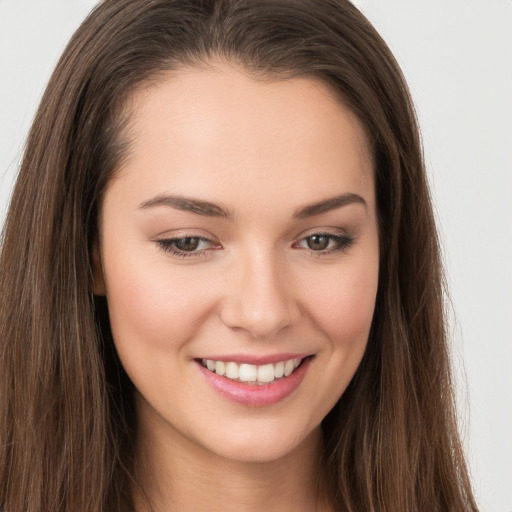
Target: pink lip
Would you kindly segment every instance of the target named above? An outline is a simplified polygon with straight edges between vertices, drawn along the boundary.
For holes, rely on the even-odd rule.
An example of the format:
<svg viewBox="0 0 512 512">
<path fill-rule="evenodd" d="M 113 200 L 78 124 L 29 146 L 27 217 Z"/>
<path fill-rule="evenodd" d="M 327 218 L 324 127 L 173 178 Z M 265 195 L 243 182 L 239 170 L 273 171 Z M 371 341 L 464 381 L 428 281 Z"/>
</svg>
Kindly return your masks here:
<svg viewBox="0 0 512 512">
<path fill-rule="evenodd" d="M 220 376 L 204 367 L 200 363 L 196 361 L 197 366 L 203 376 L 214 390 L 224 397 L 233 402 L 248 406 L 259 407 L 271 405 L 280 402 L 293 393 L 298 387 L 302 381 L 313 358 L 308 356 L 297 369 L 290 375 L 264 385 L 251 384 L 247 384 L 239 382 Z M 232 359 L 226 359 L 215 359 L 237 362 Z M 242 357 L 243 361 L 246 362 L 247 358 Z M 279 362 L 284 359 L 278 359 Z"/>
<path fill-rule="evenodd" d="M 312 354 L 300 353 L 281 353 L 277 354 L 271 354 L 259 356 L 255 355 L 233 354 L 215 355 L 204 357 L 202 359 L 226 362 L 234 362 L 238 364 L 246 363 L 247 364 L 251 364 L 259 366 L 272 363 L 273 364 L 280 362 L 286 362 L 287 360 L 298 359 L 303 359 Z"/>
</svg>

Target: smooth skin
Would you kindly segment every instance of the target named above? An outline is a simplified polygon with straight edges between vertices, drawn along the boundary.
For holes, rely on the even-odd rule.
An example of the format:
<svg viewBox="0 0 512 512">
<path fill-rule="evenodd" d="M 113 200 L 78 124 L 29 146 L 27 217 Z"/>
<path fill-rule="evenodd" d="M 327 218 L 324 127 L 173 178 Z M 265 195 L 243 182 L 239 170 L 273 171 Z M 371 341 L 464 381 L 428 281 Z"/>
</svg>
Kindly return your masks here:
<svg viewBox="0 0 512 512">
<path fill-rule="evenodd" d="M 318 498 L 318 467 L 321 442 L 320 423 L 348 386 L 364 354 L 374 310 L 378 279 L 379 251 L 373 164 L 365 134 L 357 119 L 324 84 L 314 79 L 262 80 L 227 62 L 216 62 L 205 68 L 182 70 L 135 94 L 129 132 L 131 145 L 129 157 L 107 188 L 101 212 L 100 236 L 95 253 L 95 293 L 107 296 L 114 341 L 123 366 L 135 385 L 139 425 L 137 451 L 146 496 L 158 511 L 298 511 L 331 510 Z M 237 354 L 255 356 L 300 352 L 313 356 L 302 383 L 285 399 L 269 406 L 253 407 L 233 402 L 215 391 L 199 371 L 199 361 L 212 355 Z M 176 207 L 176 199 L 189 198 L 215 204 L 200 210 L 188 200 Z M 138 512 L 147 508 L 136 492 Z M 337 197 L 319 209 L 307 207 Z"/>
</svg>

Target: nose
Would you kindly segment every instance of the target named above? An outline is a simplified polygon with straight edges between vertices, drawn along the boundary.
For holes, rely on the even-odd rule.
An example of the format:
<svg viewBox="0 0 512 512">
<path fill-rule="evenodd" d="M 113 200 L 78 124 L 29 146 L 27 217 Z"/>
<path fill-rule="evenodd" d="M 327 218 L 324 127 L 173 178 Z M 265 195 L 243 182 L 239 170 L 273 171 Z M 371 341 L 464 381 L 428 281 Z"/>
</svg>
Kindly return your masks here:
<svg viewBox="0 0 512 512">
<path fill-rule="evenodd" d="M 274 258 L 260 254 L 242 258 L 230 270 L 229 282 L 226 295 L 221 308 L 220 316 L 224 324 L 232 329 L 244 331 L 255 338 L 268 339 L 274 336 L 282 330 L 297 323 L 300 315 L 300 309 L 293 290 L 294 286 L 293 280 L 282 264 L 278 265 Z"/>
</svg>

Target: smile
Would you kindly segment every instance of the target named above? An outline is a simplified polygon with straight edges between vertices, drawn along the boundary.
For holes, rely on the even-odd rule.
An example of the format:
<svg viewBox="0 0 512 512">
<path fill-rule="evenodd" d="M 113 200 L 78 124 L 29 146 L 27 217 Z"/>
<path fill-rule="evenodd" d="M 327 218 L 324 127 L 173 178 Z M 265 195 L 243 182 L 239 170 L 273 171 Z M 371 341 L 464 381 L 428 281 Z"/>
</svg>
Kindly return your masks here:
<svg viewBox="0 0 512 512">
<path fill-rule="evenodd" d="M 279 362 L 260 365 L 256 365 L 244 363 L 239 364 L 235 362 L 217 361 L 209 359 L 201 359 L 201 365 L 210 371 L 234 381 L 258 385 L 264 385 L 279 379 L 290 376 L 300 365 L 303 359 L 297 358 Z"/>
<path fill-rule="evenodd" d="M 237 404 L 254 407 L 261 407 L 273 405 L 284 400 L 299 388 L 315 356 L 304 354 L 294 354 L 296 358 L 290 358 L 291 354 L 287 355 L 283 354 L 280 359 L 272 361 L 267 357 L 260 361 L 254 360 L 249 363 L 245 357 L 241 356 L 226 357 L 227 360 L 220 360 L 222 357 L 195 359 L 196 367 L 210 387 L 226 399 Z"/>
</svg>

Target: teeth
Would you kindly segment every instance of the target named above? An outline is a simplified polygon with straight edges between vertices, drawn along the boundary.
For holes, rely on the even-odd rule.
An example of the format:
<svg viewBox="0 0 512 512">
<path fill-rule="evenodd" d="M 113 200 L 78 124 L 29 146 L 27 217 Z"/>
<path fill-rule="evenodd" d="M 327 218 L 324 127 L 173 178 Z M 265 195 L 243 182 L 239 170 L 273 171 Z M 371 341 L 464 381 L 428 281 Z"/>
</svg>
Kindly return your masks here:
<svg viewBox="0 0 512 512">
<path fill-rule="evenodd" d="M 284 376 L 286 377 L 290 375 L 294 369 L 294 361 L 292 360 L 287 360 L 284 367 Z"/>
<path fill-rule="evenodd" d="M 257 380 L 260 382 L 265 382 L 265 383 L 274 381 L 275 375 L 275 369 L 273 364 L 266 364 L 268 365 L 259 366 L 257 370 Z"/>
<path fill-rule="evenodd" d="M 225 375 L 227 378 L 234 379 L 238 379 L 239 377 L 239 368 L 237 364 L 233 362 L 228 362 L 226 365 L 226 371 Z"/>
<path fill-rule="evenodd" d="M 289 376 L 301 363 L 302 359 L 291 359 L 286 361 L 282 361 L 275 364 L 267 364 L 259 366 L 244 363 L 240 364 L 233 362 L 216 361 L 203 359 L 202 363 L 209 370 L 233 380 L 237 380 L 241 382 L 247 382 L 259 384 L 265 384 L 281 378 Z"/>
<path fill-rule="evenodd" d="M 225 367 L 225 363 L 221 361 L 217 361 L 216 363 L 215 361 L 215 372 L 219 375 L 224 375 L 226 370 Z"/>
<path fill-rule="evenodd" d="M 239 378 L 243 382 L 255 382 L 257 379 L 257 368 L 255 365 L 247 364 L 240 364 Z M 235 362 L 231 364 L 236 364 Z"/>
</svg>

